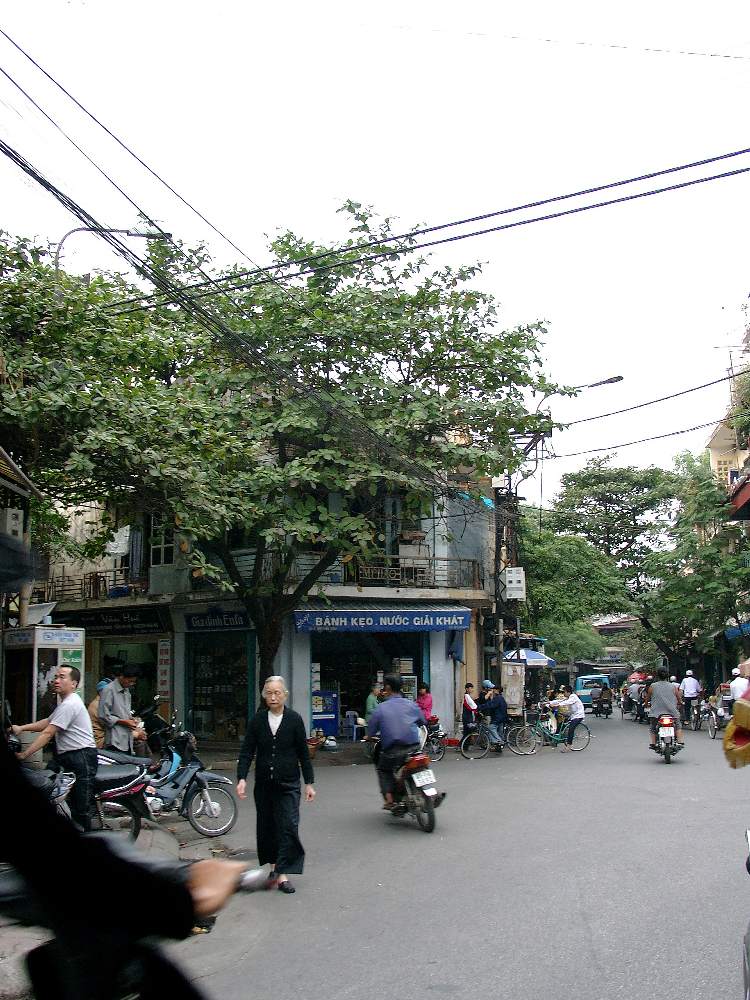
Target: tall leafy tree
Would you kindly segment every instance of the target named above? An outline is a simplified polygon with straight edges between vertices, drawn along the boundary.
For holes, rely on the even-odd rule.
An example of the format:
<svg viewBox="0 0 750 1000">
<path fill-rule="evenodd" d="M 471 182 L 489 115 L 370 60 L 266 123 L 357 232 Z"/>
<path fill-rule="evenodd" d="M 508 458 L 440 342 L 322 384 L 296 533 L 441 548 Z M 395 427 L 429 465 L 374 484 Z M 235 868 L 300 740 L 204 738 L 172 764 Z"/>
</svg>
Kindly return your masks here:
<svg viewBox="0 0 750 1000">
<path fill-rule="evenodd" d="M 0 347 L 4 361 L 0 386 L 0 433 L 24 466 L 60 505 L 99 502 L 122 519 L 151 512 L 173 517 L 192 549 L 193 573 L 211 576 L 241 599 L 257 629 L 261 680 L 272 671 L 285 617 L 310 592 L 332 564 L 382 550 L 382 498 L 397 493 L 416 514 L 443 494 L 446 475 L 494 475 L 521 462 L 514 437 L 547 426 L 547 417 L 530 414 L 524 402 L 527 390 L 552 391 L 542 372 L 540 323 L 502 330 L 493 298 L 471 286 L 478 267 L 430 269 L 426 260 L 411 254 L 362 260 L 354 245 L 363 239 L 389 240 L 391 227 L 354 202 L 344 208 L 352 226 L 349 245 L 327 257 L 313 273 L 288 285 L 266 280 L 208 301 L 234 336 L 218 340 L 197 323 L 190 309 L 168 304 L 147 312 L 111 308 L 125 290 L 121 281 L 99 277 L 88 287 L 73 279 L 63 279 L 64 298 L 41 253 L 23 241 L 6 240 L 0 247 Z M 273 262 L 285 266 L 328 249 L 286 232 L 270 245 Z M 154 262 L 165 272 L 182 278 L 182 261 L 165 247 L 153 248 Z M 233 553 L 240 537 L 250 556 L 240 563 Z"/>
</svg>

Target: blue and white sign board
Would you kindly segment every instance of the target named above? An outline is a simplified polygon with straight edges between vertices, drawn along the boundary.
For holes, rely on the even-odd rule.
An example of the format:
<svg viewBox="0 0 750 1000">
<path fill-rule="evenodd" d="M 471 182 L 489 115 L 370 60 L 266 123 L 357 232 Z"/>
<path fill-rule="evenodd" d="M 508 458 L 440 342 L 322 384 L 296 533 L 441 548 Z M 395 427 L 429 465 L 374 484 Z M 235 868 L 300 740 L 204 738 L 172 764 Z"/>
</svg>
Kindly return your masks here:
<svg viewBox="0 0 750 1000">
<path fill-rule="evenodd" d="M 361 610 L 327 609 L 293 612 L 296 632 L 400 632 L 469 630 L 471 622 L 471 611 L 466 608 L 424 608 L 426 609 L 386 610 L 365 609 Z"/>
</svg>

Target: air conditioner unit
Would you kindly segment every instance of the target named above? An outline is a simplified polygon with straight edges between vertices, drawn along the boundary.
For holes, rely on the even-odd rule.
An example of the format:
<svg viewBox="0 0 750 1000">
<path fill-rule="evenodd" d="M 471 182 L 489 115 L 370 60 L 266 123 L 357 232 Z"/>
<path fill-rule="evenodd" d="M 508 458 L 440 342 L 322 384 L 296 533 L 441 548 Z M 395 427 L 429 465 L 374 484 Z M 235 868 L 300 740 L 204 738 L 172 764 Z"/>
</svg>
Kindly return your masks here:
<svg viewBox="0 0 750 1000">
<path fill-rule="evenodd" d="M 7 535 L 20 540 L 23 534 L 23 511 L 19 509 L 9 508 L 4 509 L 0 509 L 0 533 Z"/>
<path fill-rule="evenodd" d="M 506 567 L 500 574 L 501 589 L 505 600 L 526 600 L 525 570 L 521 567 Z"/>
</svg>

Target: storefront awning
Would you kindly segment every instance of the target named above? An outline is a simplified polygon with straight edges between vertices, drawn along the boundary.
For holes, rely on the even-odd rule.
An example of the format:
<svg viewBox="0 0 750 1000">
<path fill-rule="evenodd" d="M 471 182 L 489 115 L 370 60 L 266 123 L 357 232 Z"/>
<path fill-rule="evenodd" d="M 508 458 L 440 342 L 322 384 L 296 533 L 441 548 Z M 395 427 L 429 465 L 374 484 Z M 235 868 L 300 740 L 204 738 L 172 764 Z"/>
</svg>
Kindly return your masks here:
<svg viewBox="0 0 750 1000">
<path fill-rule="evenodd" d="M 453 605 L 418 605 L 416 601 L 405 605 L 372 603 L 361 606 L 333 607 L 319 607 L 294 611 L 295 631 L 300 632 L 412 632 L 468 631 L 471 623 L 471 612 L 469 608 Z"/>
<path fill-rule="evenodd" d="M 518 658 L 525 663 L 527 667 L 547 667 L 551 668 L 556 666 L 556 661 L 552 658 L 547 656 L 541 652 L 525 648 L 515 651 L 506 652 L 503 660 L 510 661 L 518 661 Z"/>
<path fill-rule="evenodd" d="M 740 638 L 741 636 L 750 634 L 750 622 L 742 623 L 741 627 L 733 627 L 725 629 L 724 632 L 725 637 L 729 640 Z"/>
</svg>

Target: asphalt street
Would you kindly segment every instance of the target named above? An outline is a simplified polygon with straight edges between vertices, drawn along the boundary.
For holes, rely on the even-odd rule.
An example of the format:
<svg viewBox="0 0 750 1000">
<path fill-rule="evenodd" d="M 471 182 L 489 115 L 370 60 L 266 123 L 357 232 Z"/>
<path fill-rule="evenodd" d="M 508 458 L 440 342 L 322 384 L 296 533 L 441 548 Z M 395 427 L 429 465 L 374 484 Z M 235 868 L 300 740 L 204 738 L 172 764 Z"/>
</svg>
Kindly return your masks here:
<svg viewBox="0 0 750 1000">
<path fill-rule="evenodd" d="M 427 836 L 410 820 L 395 820 L 381 812 L 372 766 L 320 767 L 316 773 L 317 801 L 302 808 L 301 834 L 308 860 L 293 897 L 276 892 L 234 898 L 212 934 L 175 945 L 172 951 L 209 997 L 350 1000 L 389 996 L 422 1000 L 490 994 L 513 998 L 556 995 L 591 1000 L 607 997 L 733 1000 L 741 996 L 741 941 L 750 917 L 750 878 L 745 873 L 745 828 L 750 822 L 750 768 L 732 772 L 724 761 L 720 738 L 712 742 L 705 732 L 687 734 L 687 748 L 669 767 L 647 749 L 647 731 L 617 714 L 609 720 L 587 720 L 596 737 L 582 753 L 562 754 L 552 747 L 524 759 L 510 754 L 469 762 L 450 751 L 436 769 L 447 799 L 437 814 L 437 830 Z M 249 799 L 229 840 L 236 847 L 254 846 L 254 809 Z"/>
</svg>

